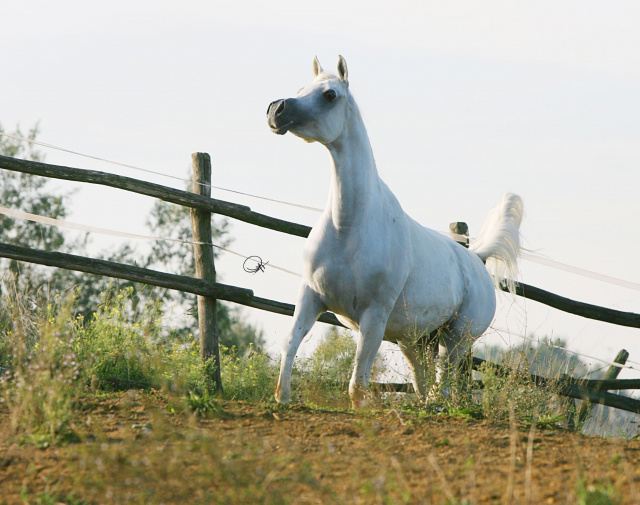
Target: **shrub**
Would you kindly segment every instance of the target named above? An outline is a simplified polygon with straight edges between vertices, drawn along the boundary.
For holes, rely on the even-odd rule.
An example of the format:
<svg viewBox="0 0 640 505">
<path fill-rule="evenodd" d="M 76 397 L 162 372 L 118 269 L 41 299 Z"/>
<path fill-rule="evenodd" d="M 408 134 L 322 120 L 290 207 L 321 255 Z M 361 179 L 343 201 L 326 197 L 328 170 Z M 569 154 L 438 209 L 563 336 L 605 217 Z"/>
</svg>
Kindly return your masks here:
<svg viewBox="0 0 640 505">
<path fill-rule="evenodd" d="M 76 319 L 76 338 L 74 344 L 75 350 L 83 364 L 85 377 L 96 387 L 109 390 L 118 390 L 154 386 L 159 386 L 162 375 L 160 370 L 162 359 L 159 355 L 159 346 L 153 344 L 160 331 L 161 305 L 152 301 L 140 315 L 133 315 L 132 300 L 133 288 L 128 288 L 116 294 L 108 292 L 103 294 L 104 302 L 93 315 L 90 321 L 86 322 L 81 318 Z"/>
<path fill-rule="evenodd" d="M 224 397 L 231 399 L 236 399 L 250 401 L 264 401 L 272 397 L 278 377 L 279 367 L 266 353 L 255 351 L 251 345 L 247 356 L 239 356 L 235 347 L 229 348 L 221 347 L 221 372 L 223 383 Z"/>
</svg>

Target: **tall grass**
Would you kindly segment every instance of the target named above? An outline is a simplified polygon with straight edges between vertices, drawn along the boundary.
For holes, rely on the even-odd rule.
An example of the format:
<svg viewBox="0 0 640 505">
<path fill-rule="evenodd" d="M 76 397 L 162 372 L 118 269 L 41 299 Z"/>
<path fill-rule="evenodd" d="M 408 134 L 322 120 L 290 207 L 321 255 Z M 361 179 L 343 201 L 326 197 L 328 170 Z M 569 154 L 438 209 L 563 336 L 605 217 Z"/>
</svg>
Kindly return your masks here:
<svg viewBox="0 0 640 505">
<path fill-rule="evenodd" d="M 44 312 L 31 315 L 24 311 L 25 306 L 20 298 L 14 296 L 5 308 L 5 314 L 15 317 L 10 326 L 3 321 L 4 330 L 2 346 L 6 368 L 0 386 L 2 400 L 8 410 L 11 431 L 21 439 L 42 446 L 74 439 L 73 414 L 73 402 L 82 388 L 81 366 L 74 349 L 73 321 L 70 303 L 51 303 Z M 33 331 L 35 322 L 39 323 L 37 332 Z"/>
<path fill-rule="evenodd" d="M 200 361 L 197 341 L 191 336 L 172 343 L 162 325 L 162 304 L 150 304 L 142 310 L 135 305 L 131 290 L 104 293 L 102 302 L 92 317 L 86 320 L 74 315 L 73 298 L 56 297 L 44 308 L 35 307 L 27 296 L 15 293 L 4 296 L 0 302 L 0 392 L 5 408 L 9 410 L 13 432 L 34 440 L 59 442 L 73 437 L 72 414 L 75 398 L 95 390 L 115 390 L 149 388 L 161 389 L 186 398 L 207 400 L 215 391 L 210 379 L 212 363 Z M 561 423 L 568 402 L 559 399 L 555 389 L 534 384 L 530 376 L 537 353 L 549 357 L 550 353 L 519 350 L 502 356 L 502 362 L 513 369 L 506 375 L 488 364 L 481 371 L 484 387 L 480 394 L 471 374 L 454 372 L 446 382 L 436 386 L 434 373 L 429 386 L 432 394 L 428 402 L 411 394 L 384 400 L 379 405 L 420 411 L 427 415 L 445 413 L 468 415 L 505 423 L 512 408 L 519 422 L 529 423 L 533 419 L 554 419 Z M 348 388 L 355 352 L 355 342 L 349 334 L 335 331 L 328 334 L 307 360 L 297 360 L 294 370 L 293 393 L 295 402 L 332 408 L 349 408 Z M 221 369 L 224 391 L 222 399 L 271 403 L 280 365 L 265 353 L 252 349 L 241 355 L 233 348 L 222 348 Z M 536 368 L 536 373 L 558 379 L 568 371 L 555 361 L 547 359 L 546 369 Z M 373 376 L 383 370 L 382 360 L 377 359 Z"/>
<path fill-rule="evenodd" d="M 88 322 L 78 317 L 74 322 L 74 347 L 79 359 L 83 364 L 83 374 L 86 380 L 90 380 L 93 387 L 109 390 L 125 389 L 138 387 L 159 386 L 161 374 L 161 363 L 158 359 L 156 346 L 154 342 L 161 330 L 161 305 L 152 302 L 138 315 L 132 317 L 132 289 L 126 289 L 116 293 L 107 292 L 103 296 L 103 302 Z"/>
<path fill-rule="evenodd" d="M 206 398 L 215 392 L 211 379 L 213 361 L 201 362 L 198 345 L 193 336 L 173 343 L 163 333 L 161 303 L 150 304 L 142 310 L 136 310 L 132 290 L 126 289 L 118 292 L 107 291 L 97 311 L 87 320 L 74 314 L 74 298 L 57 296 L 44 308 L 34 306 L 27 295 L 13 290 L 0 299 L 0 407 L 8 412 L 12 431 L 20 440 L 43 445 L 62 443 L 76 436 L 72 420 L 78 398 L 94 391 L 110 391 L 147 388 L 163 389 L 173 394 L 188 398 Z M 251 349 L 247 356 L 239 355 L 235 348 L 223 348 L 221 364 L 225 398 L 261 402 L 271 397 L 277 376 L 277 367 L 268 355 Z"/>
</svg>

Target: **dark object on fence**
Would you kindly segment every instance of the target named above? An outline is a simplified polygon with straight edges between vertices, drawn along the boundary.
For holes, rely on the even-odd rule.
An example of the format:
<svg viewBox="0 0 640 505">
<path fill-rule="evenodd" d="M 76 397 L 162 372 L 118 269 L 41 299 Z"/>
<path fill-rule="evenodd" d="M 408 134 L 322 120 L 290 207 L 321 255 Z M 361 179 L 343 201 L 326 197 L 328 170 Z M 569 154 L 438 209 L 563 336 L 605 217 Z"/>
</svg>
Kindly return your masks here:
<svg viewBox="0 0 640 505">
<path fill-rule="evenodd" d="M 452 239 L 466 248 L 470 247 L 469 246 L 469 231 L 467 223 L 463 222 L 454 222 L 449 224 L 450 234 Z"/>
<path fill-rule="evenodd" d="M 213 360 L 212 379 L 217 391 L 222 392 L 222 386 L 219 345 L 219 332 L 217 320 L 217 302 L 215 298 L 198 295 L 197 299 L 200 346 L 200 356 L 203 362 Z M 209 211 L 191 208 L 191 224 L 194 242 L 194 253 L 196 276 L 210 283 L 216 282 L 213 247 L 209 244 L 213 241 L 211 220 L 213 216 Z M 210 199 L 211 193 L 211 165 L 210 156 L 205 153 L 193 153 L 192 157 L 193 175 L 193 193 Z"/>
<path fill-rule="evenodd" d="M 243 263 L 243 268 L 245 272 L 253 274 L 257 273 L 258 271 L 265 272 L 265 268 L 269 262 L 263 263 L 262 258 L 256 255 L 247 257 Z M 247 261 L 252 261 L 257 263 L 255 267 L 251 267 L 247 266 Z"/>
</svg>

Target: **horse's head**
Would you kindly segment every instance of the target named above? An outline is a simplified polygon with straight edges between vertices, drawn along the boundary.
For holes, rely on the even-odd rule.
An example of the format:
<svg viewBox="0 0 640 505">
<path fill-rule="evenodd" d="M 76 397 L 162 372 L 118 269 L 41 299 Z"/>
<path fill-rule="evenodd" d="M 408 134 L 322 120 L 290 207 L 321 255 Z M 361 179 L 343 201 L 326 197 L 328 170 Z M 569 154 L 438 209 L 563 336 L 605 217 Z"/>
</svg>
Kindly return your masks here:
<svg viewBox="0 0 640 505">
<path fill-rule="evenodd" d="M 346 61 L 340 55 L 337 68 L 338 72 L 337 76 L 324 72 L 316 56 L 313 62 L 314 80 L 307 86 L 301 89 L 295 98 L 276 100 L 269 105 L 267 113 L 269 126 L 274 133 L 281 135 L 289 131 L 309 142 L 317 141 L 325 144 L 329 144 L 338 138 L 343 131 L 346 121 L 349 104 L 348 77 Z"/>
</svg>

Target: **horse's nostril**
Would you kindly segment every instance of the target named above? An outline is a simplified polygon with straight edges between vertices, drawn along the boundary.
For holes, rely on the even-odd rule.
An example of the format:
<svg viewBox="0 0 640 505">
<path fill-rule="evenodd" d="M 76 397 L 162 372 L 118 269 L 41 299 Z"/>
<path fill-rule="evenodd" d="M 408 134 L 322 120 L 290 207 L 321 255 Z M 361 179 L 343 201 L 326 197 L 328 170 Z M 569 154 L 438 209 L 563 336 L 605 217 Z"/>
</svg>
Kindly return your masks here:
<svg viewBox="0 0 640 505">
<path fill-rule="evenodd" d="M 267 117 L 271 114 L 275 115 L 279 115 L 283 113 L 285 108 L 285 101 L 286 100 L 282 99 L 281 100 L 277 100 L 270 103 L 267 112 Z"/>
</svg>

